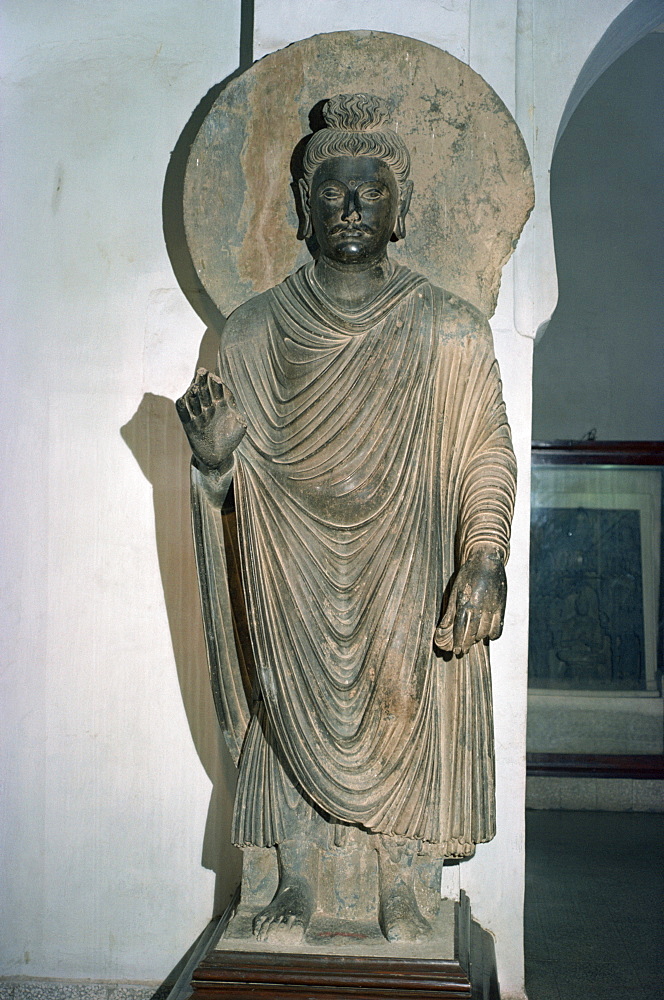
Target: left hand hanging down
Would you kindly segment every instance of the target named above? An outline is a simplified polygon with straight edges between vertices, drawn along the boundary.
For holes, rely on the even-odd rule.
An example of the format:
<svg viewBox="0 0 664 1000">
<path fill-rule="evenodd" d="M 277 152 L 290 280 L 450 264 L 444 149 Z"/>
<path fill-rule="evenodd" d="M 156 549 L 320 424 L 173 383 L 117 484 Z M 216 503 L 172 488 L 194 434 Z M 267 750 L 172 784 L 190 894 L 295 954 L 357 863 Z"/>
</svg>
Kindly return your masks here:
<svg viewBox="0 0 664 1000">
<path fill-rule="evenodd" d="M 439 648 L 459 656 L 468 652 L 472 645 L 483 639 L 496 639 L 501 635 L 503 627 L 507 587 L 503 555 L 495 546 L 483 545 L 474 549 L 458 571 L 451 590 L 447 608 L 435 632 L 434 643 Z"/>
</svg>

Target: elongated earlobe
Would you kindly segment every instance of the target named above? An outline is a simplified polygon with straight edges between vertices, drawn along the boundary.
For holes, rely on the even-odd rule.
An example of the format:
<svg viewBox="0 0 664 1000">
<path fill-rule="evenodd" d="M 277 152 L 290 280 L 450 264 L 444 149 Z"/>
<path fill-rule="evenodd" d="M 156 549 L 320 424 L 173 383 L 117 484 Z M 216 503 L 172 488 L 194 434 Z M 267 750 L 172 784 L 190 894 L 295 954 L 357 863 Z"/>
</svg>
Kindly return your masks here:
<svg viewBox="0 0 664 1000">
<path fill-rule="evenodd" d="M 304 227 L 302 235 L 302 239 L 309 239 L 313 234 L 313 229 L 311 220 L 310 203 L 310 195 L 308 183 L 305 179 L 300 179 L 298 185 L 300 196 Z"/>
<path fill-rule="evenodd" d="M 397 240 L 404 239 L 406 234 L 405 219 L 409 209 L 413 188 L 413 184 L 412 180 L 406 180 L 401 187 L 400 194 L 399 210 L 395 221 L 394 234 Z"/>
</svg>

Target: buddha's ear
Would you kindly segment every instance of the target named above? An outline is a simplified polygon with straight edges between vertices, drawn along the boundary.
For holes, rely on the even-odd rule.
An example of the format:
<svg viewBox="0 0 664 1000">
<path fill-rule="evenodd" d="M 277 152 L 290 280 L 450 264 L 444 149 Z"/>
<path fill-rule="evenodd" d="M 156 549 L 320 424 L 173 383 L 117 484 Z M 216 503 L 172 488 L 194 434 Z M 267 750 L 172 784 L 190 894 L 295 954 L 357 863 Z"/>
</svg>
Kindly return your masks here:
<svg viewBox="0 0 664 1000">
<path fill-rule="evenodd" d="M 405 220 L 409 208 L 413 190 L 413 180 L 407 180 L 400 186 L 399 199 L 399 207 L 394 230 L 397 240 L 404 238 L 406 233 Z"/>
<path fill-rule="evenodd" d="M 301 206 L 303 217 L 304 226 L 303 239 L 309 239 L 313 234 L 313 229 L 311 220 L 310 201 L 310 191 L 309 186 L 306 180 L 303 178 L 298 181 L 298 187 L 300 195 Z"/>
</svg>

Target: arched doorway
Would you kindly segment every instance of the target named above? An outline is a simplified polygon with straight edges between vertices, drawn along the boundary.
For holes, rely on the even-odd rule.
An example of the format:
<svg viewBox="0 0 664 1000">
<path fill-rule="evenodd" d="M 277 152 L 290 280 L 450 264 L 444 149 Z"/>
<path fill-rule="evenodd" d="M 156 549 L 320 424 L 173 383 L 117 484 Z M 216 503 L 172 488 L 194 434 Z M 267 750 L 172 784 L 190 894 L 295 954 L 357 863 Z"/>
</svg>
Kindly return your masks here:
<svg viewBox="0 0 664 1000">
<path fill-rule="evenodd" d="M 662 437 L 664 423 L 660 371 L 662 361 L 661 316 L 661 270 L 664 257 L 664 200 L 661 196 L 661 177 L 664 154 L 664 31 L 652 31 L 629 48 L 592 84 L 570 115 L 565 110 L 566 127 L 559 133 L 551 169 L 551 204 L 559 288 L 558 305 L 534 353 L 533 440 L 580 439 L 594 428 L 598 440 L 652 440 Z"/>
</svg>

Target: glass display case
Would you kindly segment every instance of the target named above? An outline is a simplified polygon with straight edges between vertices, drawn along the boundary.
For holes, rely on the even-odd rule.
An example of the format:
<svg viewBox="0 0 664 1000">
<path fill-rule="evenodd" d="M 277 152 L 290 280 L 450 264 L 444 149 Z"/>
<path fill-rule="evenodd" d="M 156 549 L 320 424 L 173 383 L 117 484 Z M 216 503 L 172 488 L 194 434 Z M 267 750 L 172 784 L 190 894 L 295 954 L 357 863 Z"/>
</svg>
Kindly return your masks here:
<svg viewBox="0 0 664 1000">
<path fill-rule="evenodd" d="M 664 445 L 659 442 L 592 442 L 534 444 L 532 452 L 528 763 L 529 774 L 580 774 L 653 777 L 663 775 L 664 717 L 662 694 L 662 470 L 664 466 Z"/>
</svg>

